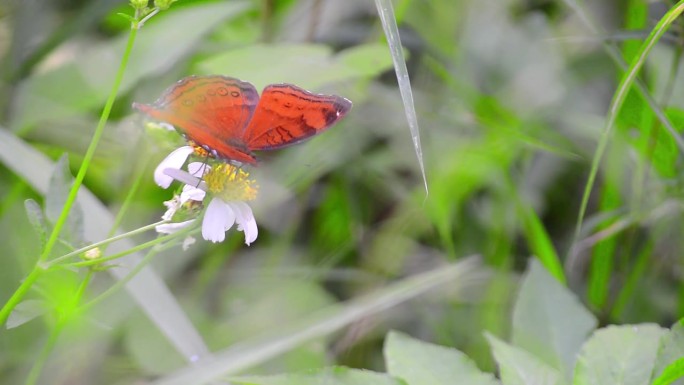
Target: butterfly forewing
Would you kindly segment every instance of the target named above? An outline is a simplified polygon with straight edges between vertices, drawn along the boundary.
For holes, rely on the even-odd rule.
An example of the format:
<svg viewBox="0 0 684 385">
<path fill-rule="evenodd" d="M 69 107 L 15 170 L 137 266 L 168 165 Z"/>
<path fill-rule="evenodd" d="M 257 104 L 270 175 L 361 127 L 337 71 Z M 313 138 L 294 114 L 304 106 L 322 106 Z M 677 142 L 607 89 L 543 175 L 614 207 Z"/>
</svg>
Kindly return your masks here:
<svg viewBox="0 0 684 385">
<path fill-rule="evenodd" d="M 323 131 L 339 121 L 352 107 L 351 101 L 335 95 L 324 95 L 314 94 L 293 85 L 286 84 L 268 85 L 263 91 L 259 102 L 249 123 L 244 132 L 243 138 L 249 150 L 270 150 L 292 145 Z"/>
<path fill-rule="evenodd" d="M 220 157 L 253 163 L 254 159 L 247 149 L 242 139 L 243 132 L 251 119 L 259 100 L 258 92 L 250 83 L 223 76 L 211 76 L 207 77 L 187 77 L 166 90 L 158 100 L 151 105 L 136 104 L 134 107 L 154 118 L 172 124 L 194 142 L 215 151 Z"/>
</svg>

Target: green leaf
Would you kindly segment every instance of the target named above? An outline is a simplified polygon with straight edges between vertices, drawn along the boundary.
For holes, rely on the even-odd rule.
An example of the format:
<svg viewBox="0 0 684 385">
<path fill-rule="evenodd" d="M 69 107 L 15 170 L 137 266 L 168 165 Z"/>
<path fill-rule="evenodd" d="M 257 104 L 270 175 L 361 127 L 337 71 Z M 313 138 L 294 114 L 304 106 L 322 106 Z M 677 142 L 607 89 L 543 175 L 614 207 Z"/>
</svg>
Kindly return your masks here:
<svg viewBox="0 0 684 385">
<path fill-rule="evenodd" d="M 537 260 L 531 258 L 528 270 L 523 280 L 513 312 L 512 343 L 535 355 L 554 368 L 560 371 L 566 379 L 570 379 L 576 356 L 588 335 L 597 326 L 597 320 L 580 302 L 573 293 L 563 286 L 544 269 Z"/>
<path fill-rule="evenodd" d="M 559 258 L 552 241 L 541 220 L 532 207 L 525 206 L 522 202 L 518 202 L 518 209 L 523 221 L 523 229 L 526 237 L 531 249 L 539 260 L 552 274 L 560 283 L 565 283 L 566 281 L 562 265 Z"/>
<path fill-rule="evenodd" d="M 585 344 L 578 359 L 573 384 L 578 385 L 604 385 L 608 384 L 631 385 L 648 385 L 657 355 L 659 339 L 665 334 L 665 329 L 653 324 L 611 326 L 597 330 Z"/>
<path fill-rule="evenodd" d="M 199 71 L 206 74 L 223 73 L 252 82 L 258 90 L 272 83 L 292 83 L 311 90 L 316 90 L 327 84 L 377 75 L 391 67 L 391 59 L 385 47 L 375 44 L 357 46 L 333 55 L 331 48 L 323 45 L 306 44 L 308 45 L 252 45 L 214 56 L 200 63 Z"/>
<path fill-rule="evenodd" d="M 23 301 L 17 305 L 9 316 L 6 323 L 6 328 L 11 329 L 22 325 L 48 312 L 50 308 L 49 304 L 45 301 L 32 299 Z"/>
<path fill-rule="evenodd" d="M 665 368 L 660 376 L 653 381 L 652 385 L 668 385 L 676 383 L 674 382 L 680 383 L 683 381 L 677 381 L 677 380 L 684 378 L 684 356 L 674 361 Z"/>
<path fill-rule="evenodd" d="M 79 53 L 77 61 L 71 62 L 52 71 L 38 74 L 30 78 L 19 87 L 16 103 L 18 107 L 11 125 L 14 130 L 26 130 L 41 122 L 52 122 L 82 114 L 104 103 L 110 91 L 112 81 L 118 68 L 121 55 L 124 51 L 128 36 L 122 36 L 109 43 L 99 44 L 94 48 Z M 188 7 L 181 12 L 170 12 L 160 16 L 140 31 L 119 92 L 123 95 L 144 78 L 167 71 L 172 64 L 176 63 L 189 52 L 197 48 L 203 36 L 228 18 L 237 16 L 248 8 L 248 3 L 239 1 L 203 4 Z M 179 26 L 193 26 L 190 28 L 179 28 Z"/>
<path fill-rule="evenodd" d="M 560 372 L 537 357 L 524 350 L 500 340 L 493 335 L 486 333 L 486 336 L 490 344 L 495 359 L 499 366 L 501 380 L 504 385 L 559 385 L 564 383 Z"/>
<path fill-rule="evenodd" d="M 45 244 L 47 237 L 48 225 L 46 221 L 41 207 L 35 200 L 31 199 L 26 199 L 24 204 L 28 219 L 35 231 L 39 235 L 41 242 L 41 244 Z"/>
<path fill-rule="evenodd" d="M 673 326 L 671 330 L 664 334 L 661 339 L 657 357 L 653 372 L 654 384 L 662 385 L 667 384 L 672 384 L 672 381 L 683 376 L 684 376 L 684 362 L 682 362 L 684 355 L 684 324 L 681 320 Z M 678 385 L 684 385 L 684 378 L 674 383 Z"/>
<path fill-rule="evenodd" d="M 45 198 L 45 214 L 52 224 L 55 224 L 60 216 L 67 199 L 70 190 L 73 183 L 73 178 L 69 169 L 67 157 L 65 153 L 58 161 L 55 166 L 53 171 Z M 67 220 L 59 237 L 66 240 L 75 247 L 84 243 L 83 212 L 78 202 L 74 202 L 68 214 Z"/>
<path fill-rule="evenodd" d="M 229 378 L 232 383 L 248 385 L 401 385 L 398 381 L 385 374 L 364 370 L 352 369 L 340 367 L 315 370 L 307 373 L 299 373 L 268 376 L 246 376 Z"/>
<path fill-rule="evenodd" d="M 385 340 L 384 353 L 387 371 L 393 376 L 401 379 L 410 385 L 430 384 L 435 385 L 476 385 L 480 384 L 487 385 L 499 384 L 492 374 L 482 372 L 468 356 L 458 350 L 423 342 L 397 332 L 390 332 Z"/>
</svg>

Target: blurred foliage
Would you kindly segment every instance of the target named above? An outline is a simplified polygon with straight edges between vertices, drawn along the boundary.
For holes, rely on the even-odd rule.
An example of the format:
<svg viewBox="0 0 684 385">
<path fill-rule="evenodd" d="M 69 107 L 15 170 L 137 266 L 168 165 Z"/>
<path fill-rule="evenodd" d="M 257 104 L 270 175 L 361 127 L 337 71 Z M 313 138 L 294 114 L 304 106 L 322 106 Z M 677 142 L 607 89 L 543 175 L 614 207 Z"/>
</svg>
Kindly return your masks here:
<svg viewBox="0 0 684 385">
<path fill-rule="evenodd" d="M 374 370 L 421 383 L 421 373 L 406 373 L 412 356 L 437 357 L 434 364 L 451 362 L 473 376 L 472 383 L 492 383 L 497 363 L 503 383 L 517 383 L 509 367 L 533 367 L 548 378 L 572 379 L 574 355 L 581 351 L 575 379 L 601 375 L 591 364 L 610 355 L 629 367 L 648 363 L 652 380 L 683 351 L 670 341 L 658 352 L 658 340 L 682 341 L 681 327 L 668 328 L 684 315 L 684 265 L 682 153 L 651 107 L 635 89 L 630 91 L 601 165 L 580 239 L 573 239 L 579 204 L 613 92 L 623 73 L 606 53 L 601 43 L 615 44 L 630 63 L 652 27 L 673 3 L 638 0 L 584 3 L 581 8 L 608 33 L 593 36 L 568 0 L 396 1 L 395 6 L 413 88 L 430 191 L 426 197 L 384 35 L 373 1 L 292 0 L 232 1 L 181 0 L 149 21 L 140 31 L 109 122 L 84 184 L 114 217 L 142 172 L 145 177 L 121 222 L 124 232 L 158 221 L 172 192 L 159 189 L 151 179 L 155 165 L 183 138 L 163 136 L 145 130 L 145 120 L 130 109 L 131 102 L 152 102 L 168 85 L 189 74 L 221 74 L 252 82 L 259 90 L 270 83 L 295 83 L 314 92 L 340 94 L 355 102 L 352 112 L 336 127 L 303 144 L 260 156 L 260 166 L 252 171 L 261 187 L 254 209 L 260 236 L 252 246 L 244 247 L 242 234 L 231 230 L 222 245 L 199 241 L 186 251 L 178 247 L 160 252 L 152 262 L 212 351 L 219 351 L 293 324 L 320 309 L 373 292 L 391 283 L 479 253 L 485 265 L 470 285 L 459 290 L 445 286 L 441 297 L 415 300 L 364 319 L 338 333 L 329 333 L 252 367 L 234 383 L 254 384 L 327 383 L 395 384 L 389 375 L 344 368 L 319 369 L 333 364 Z M 0 127 L 49 157 L 75 173 L 93 134 L 128 38 L 129 24 L 116 13 L 132 13 L 126 2 L 113 0 L 44 2 L 13 0 L 0 3 Z M 124 292 L 103 300 L 63 328 L 43 372 L 42 383 L 126 383 L 165 376 L 187 365 L 164 334 Z M 44 194 L 31 183 L 35 175 L 47 173 L 10 145 L 5 155 L 36 169 L 24 175 L 5 164 L 0 164 L 0 303 L 10 297 L 39 255 L 48 226 L 31 199 L 53 212 L 64 199 L 64 191 Z M 67 269 L 41 278 L 13 320 L 13 329 L 0 331 L 0 378 L 2 383 L 22 383 L 85 276 L 83 269 Z M 639 76 L 678 131 L 684 122 L 684 88 L 681 79 L 684 19 L 678 19 L 649 57 Z M 115 282 L 98 272 L 84 297 L 93 299 Z M 99 215 L 91 206 L 81 206 L 86 223 Z M 638 333 L 624 326 L 596 327 L 643 322 Z M 74 243 L 57 249 L 81 247 L 81 236 L 73 233 Z M 517 282 L 531 259 L 532 266 L 521 286 Z M 310 374 L 269 375 L 315 368 Z M 155 238 L 149 233 L 135 237 L 138 244 Z M 407 335 L 459 350 L 418 342 Z M 77 215 L 69 229 L 80 233 Z M 643 349 L 627 359 L 620 352 Z"/>
</svg>

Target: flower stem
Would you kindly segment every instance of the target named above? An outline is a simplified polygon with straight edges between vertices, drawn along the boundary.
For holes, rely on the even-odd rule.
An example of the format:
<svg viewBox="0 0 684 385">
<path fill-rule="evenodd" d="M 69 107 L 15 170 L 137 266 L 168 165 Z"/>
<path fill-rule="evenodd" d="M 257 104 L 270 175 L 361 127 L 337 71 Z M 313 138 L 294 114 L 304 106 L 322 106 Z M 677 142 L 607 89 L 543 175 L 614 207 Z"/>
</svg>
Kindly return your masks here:
<svg viewBox="0 0 684 385">
<path fill-rule="evenodd" d="M 157 226 L 169 222 L 164 220 L 155 223 L 144 226 L 126 233 L 120 234 L 110 238 L 89 245 L 59 257 L 47 262 L 47 267 L 49 268 L 65 260 L 70 258 L 81 254 L 89 250 L 126 238 L 145 232 L 152 229 Z"/>
<path fill-rule="evenodd" d="M 92 270 L 88 270 L 75 295 L 73 302 L 74 306 L 70 307 L 68 313 L 61 315 L 53 330 L 51 331 L 47 341 L 33 365 L 26 381 L 24 385 L 34 385 L 37 381 L 47 360 L 55 345 L 60 334 L 69 321 L 80 309 L 78 305 L 82 299 L 86 289 L 92 278 L 93 272 Z"/>
<path fill-rule="evenodd" d="M 130 57 L 138 29 L 132 27 L 124 53 L 111 90 L 102 112 L 101 116 L 91 141 L 62 210 L 53 228 L 42 252 L 32 271 L 0 311 L 0 325 L 4 325 L 9 315 L 14 308 L 23 298 L 33 284 L 43 271 L 41 264 L 48 258 L 54 247 L 65 224 L 71 208 L 76 200 L 79 188 L 82 184 L 103 132 L 111 111 L 124 75 L 125 70 Z"/>
<path fill-rule="evenodd" d="M 65 264 L 64 266 L 74 267 L 78 267 L 91 266 L 102 264 L 102 263 L 117 259 L 141 250 L 157 245 L 163 242 L 168 240 L 178 238 L 186 233 L 179 231 L 178 232 L 160 237 L 155 239 L 135 246 L 131 248 L 118 253 L 113 254 L 109 256 L 95 259 L 91 260 L 82 261 Z"/>
<path fill-rule="evenodd" d="M 41 264 L 37 263 L 27 277 L 23 280 L 21 284 L 4 306 L 0 310 L 0 325 L 4 325 L 11 312 L 21 301 L 33 284 L 45 270 Z"/>
<path fill-rule="evenodd" d="M 143 269 L 156 254 L 168 248 L 175 246 L 175 243 L 170 242 L 165 244 L 158 244 L 151 250 L 144 257 L 133 270 L 132 270 L 123 278 L 119 280 L 112 286 L 104 292 L 81 307 L 81 311 L 85 312 L 86 311 L 118 291 Z M 170 236 L 158 238 L 165 240 L 176 234 L 171 234 Z M 192 234 L 199 231 L 199 229 L 195 229 L 188 234 Z"/>
<path fill-rule="evenodd" d="M 138 168 L 132 184 L 114 220 L 112 225 L 106 238 L 112 238 L 115 234 L 119 226 L 126 214 L 130 205 L 138 191 L 145 172 L 147 168 L 148 161 L 146 160 Z"/>
</svg>

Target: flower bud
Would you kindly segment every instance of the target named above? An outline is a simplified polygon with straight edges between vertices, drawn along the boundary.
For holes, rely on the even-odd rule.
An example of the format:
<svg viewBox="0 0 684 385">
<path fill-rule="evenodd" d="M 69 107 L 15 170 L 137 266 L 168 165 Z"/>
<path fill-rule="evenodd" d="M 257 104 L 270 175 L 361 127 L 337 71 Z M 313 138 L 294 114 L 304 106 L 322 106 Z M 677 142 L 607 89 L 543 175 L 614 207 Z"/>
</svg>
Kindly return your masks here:
<svg viewBox="0 0 684 385">
<path fill-rule="evenodd" d="M 173 2 L 177 1 L 175 0 L 155 0 L 154 2 L 155 6 L 161 10 L 165 10 L 169 8 Z"/>
<path fill-rule="evenodd" d="M 130 4 L 133 8 L 137 10 L 141 10 L 145 9 L 148 5 L 148 0 L 130 0 Z"/>
</svg>

